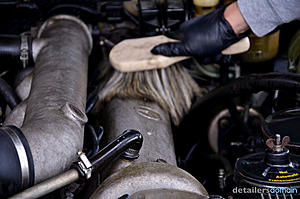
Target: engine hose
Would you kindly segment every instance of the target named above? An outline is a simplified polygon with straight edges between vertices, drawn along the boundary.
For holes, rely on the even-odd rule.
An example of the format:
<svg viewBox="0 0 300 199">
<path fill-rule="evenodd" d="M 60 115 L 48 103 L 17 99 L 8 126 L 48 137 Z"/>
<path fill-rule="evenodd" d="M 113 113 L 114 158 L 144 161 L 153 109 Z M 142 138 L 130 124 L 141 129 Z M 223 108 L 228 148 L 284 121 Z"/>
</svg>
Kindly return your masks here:
<svg viewBox="0 0 300 199">
<path fill-rule="evenodd" d="M 228 84 L 214 90 L 205 96 L 200 98 L 193 106 L 189 114 L 199 110 L 205 105 L 209 103 L 215 102 L 217 100 L 233 97 L 243 93 L 253 93 L 261 91 L 285 90 L 292 91 L 300 91 L 300 75 L 292 74 L 269 73 L 271 74 L 259 75 L 252 75 L 234 80 Z"/>
<path fill-rule="evenodd" d="M 32 59 L 32 38 L 25 34 L 21 34 L 23 35 L 0 35 L 0 58 L 8 58 L 12 60 L 18 59 L 22 60 L 21 56 L 25 53 L 27 57 L 27 62 Z"/>
<path fill-rule="evenodd" d="M 217 104 L 224 103 L 228 102 L 228 99 L 238 96 L 241 94 L 246 94 L 253 93 L 261 91 L 272 91 L 276 90 L 295 91 L 300 91 L 300 75 L 292 73 L 285 74 L 279 73 L 270 73 L 266 74 L 259 74 L 251 75 L 239 78 L 232 81 L 226 85 L 215 89 L 204 96 L 198 99 L 193 105 L 188 114 L 185 115 L 179 127 L 179 131 L 186 131 L 186 127 L 192 128 L 193 125 L 197 125 L 200 123 L 196 123 L 194 118 L 199 118 L 199 114 L 203 114 Z"/>
<path fill-rule="evenodd" d="M 15 57 L 20 55 L 20 43 L 21 41 L 20 36 L 16 35 L 0 35 L 0 57 L 9 55 L 10 56 Z"/>
<path fill-rule="evenodd" d="M 8 105 L 11 109 L 15 108 L 19 103 L 20 101 L 15 93 L 11 87 L 6 81 L 1 78 L 0 79 L 0 94 L 4 99 Z"/>
<path fill-rule="evenodd" d="M 88 27 L 81 21 L 73 16 L 63 15 L 59 15 L 49 19 L 43 23 L 38 32 L 37 39 L 46 42 L 38 52 L 33 74 L 32 85 L 27 101 L 24 120 L 20 128 L 28 143 L 33 161 L 34 174 L 32 177 L 35 184 L 57 175 L 68 169 L 71 164 L 77 160 L 77 152 L 82 150 L 83 144 L 84 126 L 87 121 L 87 117 L 85 114 L 87 86 L 88 58 L 92 48 L 92 38 Z M 9 183 L 14 176 L 8 176 L 8 181 L 3 181 L 4 177 L 0 175 L 0 182 L 5 186 L 11 186 L 13 189 L 10 194 L 20 191 L 25 187 L 19 187 Z M 21 180 L 26 181 L 30 172 L 20 169 L 22 176 Z M 1 162 L 10 161 L 9 157 L 2 155 Z M 20 165 L 25 162 L 20 159 Z M 7 193 L 6 188 L 2 192 Z M 26 154 L 22 157 L 28 158 Z M 2 151 L 0 148 L 0 156 Z"/>
<path fill-rule="evenodd" d="M 34 170 L 33 159 L 29 145 L 26 138 L 21 131 L 17 127 L 11 126 L 1 127 L 0 130 L 0 169 L 0 198 L 6 198 L 11 195 L 18 191 L 22 190 L 31 186 L 34 184 Z"/>
<path fill-rule="evenodd" d="M 261 91 L 267 91 L 282 90 L 296 92 L 300 92 L 300 75 L 294 74 L 271 73 L 268 74 L 251 75 L 239 78 L 232 81 L 226 85 L 215 89 L 206 95 L 202 97 L 197 99 L 190 110 L 183 118 L 179 127 L 180 131 L 186 130 L 186 126 L 190 127 L 196 124 L 194 118 L 199 118 L 199 116 L 218 104 L 226 102 L 230 99 L 242 94 L 246 94 L 253 93 Z"/>
</svg>

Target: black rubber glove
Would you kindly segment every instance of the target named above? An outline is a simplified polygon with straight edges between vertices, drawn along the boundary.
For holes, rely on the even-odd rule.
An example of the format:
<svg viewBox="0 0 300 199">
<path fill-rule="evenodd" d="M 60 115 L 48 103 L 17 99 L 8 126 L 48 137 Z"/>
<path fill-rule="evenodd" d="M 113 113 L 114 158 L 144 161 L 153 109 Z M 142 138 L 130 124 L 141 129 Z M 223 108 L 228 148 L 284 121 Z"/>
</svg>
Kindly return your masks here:
<svg viewBox="0 0 300 199">
<path fill-rule="evenodd" d="M 159 54 L 167 56 L 193 56 L 202 59 L 206 59 L 213 56 L 220 54 L 222 50 L 226 48 L 235 43 L 245 36 L 245 34 L 237 36 L 234 32 L 231 26 L 228 21 L 224 18 L 224 14 L 225 8 L 229 5 L 226 5 L 221 8 L 217 10 L 202 16 L 197 17 L 182 24 L 179 30 L 184 33 L 184 38 L 183 42 L 171 43 L 164 43 L 154 47 L 151 51 L 154 54 Z"/>
</svg>

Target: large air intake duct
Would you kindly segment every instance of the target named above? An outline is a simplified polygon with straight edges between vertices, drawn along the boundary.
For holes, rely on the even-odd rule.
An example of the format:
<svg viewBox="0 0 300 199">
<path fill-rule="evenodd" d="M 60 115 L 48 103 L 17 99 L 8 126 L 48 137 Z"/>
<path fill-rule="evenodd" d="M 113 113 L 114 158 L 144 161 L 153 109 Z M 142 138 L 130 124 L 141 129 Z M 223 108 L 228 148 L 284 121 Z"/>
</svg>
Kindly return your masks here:
<svg viewBox="0 0 300 199">
<path fill-rule="evenodd" d="M 20 129 L 28 143 L 32 156 L 34 168 L 34 184 L 56 175 L 68 168 L 77 158 L 76 153 L 81 150 L 83 145 L 84 125 L 87 121 L 85 112 L 87 81 L 88 57 L 92 47 L 92 40 L 91 35 L 86 25 L 75 17 L 64 15 L 60 15 L 51 18 L 44 23 L 39 30 L 36 40 L 43 44 L 37 55 L 33 76 L 30 94 L 26 101 L 26 107 L 24 119 L 21 123 Z M 13 156 L 4 156 L 5 146 L 1 145 L 0 157 L 2 162 L 8 161 Z M 10 153 L 13 153 L 13 148 L 17 148 L 15 144 L 8 140 L 7 143 Z M 9 140 L 7 134 L 1 132 L 6 129 L 0 129 L 0 138 Z M 20 169 L 15 168 L 14 174 L 20 176 L 24 173 L 18 173 Z M 25 187 L 18 187 L 12 191 L 17 191 Z M 0 176 L 1 184 L 4 177 Z M 6 120 L 5 124 L 10 124 Z"/>
</svg>

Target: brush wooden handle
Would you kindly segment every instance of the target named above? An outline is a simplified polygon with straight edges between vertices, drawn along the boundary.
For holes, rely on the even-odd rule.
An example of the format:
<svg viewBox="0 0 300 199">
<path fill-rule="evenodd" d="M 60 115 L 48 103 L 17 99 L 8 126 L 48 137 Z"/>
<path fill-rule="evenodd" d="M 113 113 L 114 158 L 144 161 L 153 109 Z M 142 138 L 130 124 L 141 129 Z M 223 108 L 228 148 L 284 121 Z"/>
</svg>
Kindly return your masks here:
<svg viewBox="0 0 300 199">
<path fill-rule="evenodd" d="M 224 55 L 231 55 L 238 54 L 248 51 L 250 47 L 250 41 L 248 37 L 246 37 L 242 39 L 236 43 L 223 50 L 222 53 Z"/>
<path fill-rule="evenodd" d="M 155 55 L 151 53 L 151 49 L 155 46 L 162 43 L 169 42 L 174 42 L 179 41 L 167 37 L 162 35 L 158 36 L 134 39 L 130 39 L 124 40 L 116 45 L 110 52 L 109 57 L 111 65 L 117 70 L 121 72 L 132 72 L 164 68 L 181 61 L 190 58 L 186 56 L 170 57 L 159 55 Z M 236 54 L 244 52 L 248 50 L 250 46 L 249 38 L 247 37 L 232 45 L 226 49 L 222 51 L 222 54 L 227 55 Z"/>
</svg>

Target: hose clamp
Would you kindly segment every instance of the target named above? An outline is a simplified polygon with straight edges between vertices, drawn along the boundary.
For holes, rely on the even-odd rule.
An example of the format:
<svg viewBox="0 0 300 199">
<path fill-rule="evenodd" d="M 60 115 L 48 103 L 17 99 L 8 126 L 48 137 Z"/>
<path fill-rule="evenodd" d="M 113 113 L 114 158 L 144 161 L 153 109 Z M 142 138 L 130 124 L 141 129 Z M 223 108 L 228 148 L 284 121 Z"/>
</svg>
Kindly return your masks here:
<svg viewBox="0 0 300 199">
<path fill-rule="evenodd" d="M 2 127 L 10 138 L 14 145 L 17 152 L 20 164 L 21 169 L 22 181 L 22 187 L 28 187 L 30 184 L 30 174 L 29 161 L 26 152 L 26 150 L 22 142 L 17 133 L 10 128 L 6 127 Z"/>
<path fill-rule="evenodd" d="M 79 160 L 78 165 L 81 171 L 84 175 L 85 178 L 88 179 L 91 177 L 92 173 L 93 167 L 91 163 L 88 159 L 86 155 L 81 150 L 79 153 L 78 151 Z"/>
<path fill-rule="evenodd" d="M 20 54 L 20 59 L 23 64 L 23 68 L 25 68 L 27 66 L 29 58 L 29 48 L 28 44 L 29 36 L 27 33 L 23 33 L 22 35 L 21 33 L 21 37 Z"/>
</svg>

